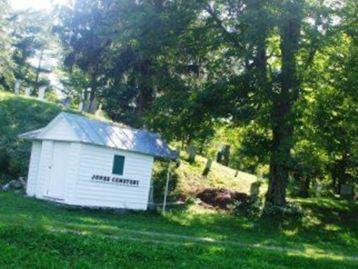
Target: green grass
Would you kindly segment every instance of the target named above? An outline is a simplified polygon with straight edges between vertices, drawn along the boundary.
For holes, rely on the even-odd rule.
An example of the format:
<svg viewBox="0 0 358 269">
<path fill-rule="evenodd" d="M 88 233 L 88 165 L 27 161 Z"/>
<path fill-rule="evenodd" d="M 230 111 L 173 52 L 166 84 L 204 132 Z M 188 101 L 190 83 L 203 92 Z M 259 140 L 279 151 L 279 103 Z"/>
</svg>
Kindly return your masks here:
<svg viewBox="0 0 358 269">
<path fill-rule="evenodd" d="M 202 176 L 207 159 L 202 156 L 197 155 L 194 163 L 188 163 L 186 153 L 182 152 L 181 155 L 180 166 L 172 168 L 172 174 L 169 188 L 171 191 L 171 195 L 170 200 L 175 200 L 179 197 L 195 197 L 197 193 L 207 188 L 223 188 L 245 193 L 250 194 L 251 185 L 257 181 L 257 176 L 241 171 L 236 175 L 236 170 L 222 165 L 214 161 L 212 163 L 211 170 L 207 176 Z M 168 166 L 166 163 L 156 162 L 155 161 L 154 172 L 152 177 L 154 182 L 155 198 L 156 202 L 161 202 L 163 198 L 163 194 Z M 266 191 L 267 185 L 265 181 L 260 188 L 260 192 L 263 193 Z"/>
<path fill-rule="evenodd" d="M 68 207 L 34 199 L 11 193 L 0 193 L 0 268 L 250 268 L 358 268 L 358 262 L 358 209 L 357 204 L 330 199 L 309 199 L 295 200 L 304 207 L 304 218 L 301 222 L 279 223 L 271 219 L 250 220 L 243 217 L 201 208 L 195 205 L 179 210 L 168 211 L 165 215 L 147 212 L 133 212 L 121 213 L 114 211 L 93 210 Z M 13 176 L 26 174 L 30 147 L 30 143 L 18 140 L 16 137 L 19 133 L 43 127 L 63 109 L 59 106 L 47 102 L 0 92 L 0 175 Z M 211 171 L 206 178 L 201 175 L 207 160 L 199 155 L 193 165 L 186 162 L 184 157 L 179 168 L 175 168 L 171 188 L 174 195 L 190 196 L 204 188 L 212 187 L 229 189 L 244 192 L 249 192 L 251 184 L 257 180 L 255 176 L 242 172 L 236 177 L 234 170 L 214 162 Z M 162 163 L 158 163 L 153 177 L 159 182 L 157 190 L 160 198 L 166 172 Z"/>
<path fill-rule="evenodd" d="M 222 165 L 214 161 L 212 164 L 211 170 L 206 178 L 202 176 L 202 175 L 207 159 L 201 156 L 196 156 L 196 160 L 194 164 L 190 164 L 185 160 L 185 156 L 181 161 L 181 166 L 177 170 L 177 174 L 179 179 L 177 189 L 178 193 L 192 194 L 206 187 L 219 188 L 228 188 L 228 189 L 242 192 L 249 193 L 250 189 L 252 183 L 256 182 L 257 177 L 251 174 L 240 171 L 235 178 L 236 170 L 230 168 Z"/>
<path fill-rule="evenodd" d="M 357 204 L 327 199 L 317 199 L 297 200 L 303 205 L 306 214 L 304 220 L 300 223 L 278 225 L 273 220 L 263 220 L 253 221 L 237 216 L 203 209 L 193 206 L 185 210 L 174 210 L 163 215 L 147 212 L 135 212 L 121 213 L 113 211 L 92 210 L 67 207 L 26 197 L 13 193 L 0 193 L 0 268 L 217 268 L 358 268 L 357 247 Z M 208 242 L 209 239 L 221 242 Z"/>
</svg>

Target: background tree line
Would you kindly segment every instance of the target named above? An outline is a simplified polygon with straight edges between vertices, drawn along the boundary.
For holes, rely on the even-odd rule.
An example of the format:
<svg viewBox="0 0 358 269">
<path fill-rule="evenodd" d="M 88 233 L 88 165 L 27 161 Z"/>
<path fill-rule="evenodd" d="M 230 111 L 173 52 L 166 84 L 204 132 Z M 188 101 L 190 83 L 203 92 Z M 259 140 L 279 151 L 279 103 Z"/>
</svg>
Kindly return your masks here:
<svg viewBox="0 0 358 269">
<path fill-rule="evenodd" d="M 86 110 L 93 111 L 99 103 L 110 118 L 133 126 L 158 131 L 170 141 L 184 147 L 193 145 L 206 156 L 214 156 L 213 148 L 222 143 L 230 143 L 231 150 L 230 166 L 252 172 L 263 171 L 270 178 L 266 202 L 280 207 L 286 204 L 287 188 L 304 196 L 312 193 L 311 187 L 320 185 L 327 192 L 339 192 L 343 184 L 357 184 L 357 139 L 358 135 L 357 78 L 357 2 L 353 0 L 335 1 L 313 0 L 238 0 L 195 1 L 165 0 L 133 1 L 129 0 L 76 0 L 72 7 L 64 6 L 56 10 L 59 21 L 47 28 L 60 39 L 63 50 L 63 82 L 66 94 L 73 97 L 74 102 L 87 101 Z M 39 83 L 34 75 L 23 74 L 34 69 L 25 64 L 27 56 L 25 34 L 19 34 L 8 25 L 16 18 L 2 14 L 0 26 L 11 30 L 1 37 L 0 45 L 13 47 L 10 55 L 3 49 L 0 55 L 5 68 L 1 76 L 1 84 L 4 89 L 12 89 L 16 77 L 24 77 L 35 86 Z M 21 23 L 31 37 L 31 51 L 41 51 L 40 29 L 35 35 Z"/>
<path fill-rule="evenodd" d="M 11 9 L 7 0 L 0 0 L 0 7 L 2 11 L 0 17 L 0 47 L 1 45 L 0 58 L 1 69 L 0 76 L 0 88 L 3 90 L 9 90 L 19 92 L 24 92 L 26 88 L 29 95 L 37 95 L 40 87 L 45 87 L 51 90 L 50 80 L 41 74 L 49 74 L 51 71 L 45 61 L 45 57 L 49 58 L 55 53 L 56 43 L 56 39 L 52 32 L 52 22 L 48 20 L 48 16 L 39 11 L 27 10 L 15 11 Z"/>
</svg>

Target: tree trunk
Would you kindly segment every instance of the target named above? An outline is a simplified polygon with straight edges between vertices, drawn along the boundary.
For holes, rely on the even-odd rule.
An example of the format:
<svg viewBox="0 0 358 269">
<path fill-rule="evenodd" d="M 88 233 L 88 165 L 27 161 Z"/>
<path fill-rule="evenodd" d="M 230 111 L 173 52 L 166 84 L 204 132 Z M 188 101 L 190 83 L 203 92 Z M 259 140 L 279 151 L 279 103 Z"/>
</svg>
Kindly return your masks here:
<svg viewBox="0 0 358 269">
<path fill-rule="evenodd" d="M 300 32 L 302 17 L 303 0 L 291 1 L 282 1 L 282 9 L 280 31 L 281 43 L 280 41 L 281 57 L 281 62 L 282 70 L 280 78 L 280 89 L 278 93 L 273 95 L 271 120 L 272 124 L 272 143 L 270 165 L 269 187 L 266 196 L 266 202 L 276 206 L 286 206 L 286 190 L 290 166 L 290 151 L 293 145 L 292 141 L 293 131 L 293 125 L 294 117 L 292 109 L 293 104 L 297 100 L 299 92 L 299 81 L 297 77 L 296 62 L 295 56 L 298 49 Z"/>
<path fill-rule="evenodd" d="M 270 163 L 269 187 L 266 196 L 266 201 L 273 205 L 280 206 L 286 206 L 286 190 L 289 170 L 288 168 L 287 161 L 289 157 L 290 145 L 289 147 L 287 139 L 292 137 L 291 135 L 285 134 L 285 126 L 274 126 L 273 130 L 272 149 Z"/>
<path fill-rule="evenodd" d="M 89 99 L 88 111 L 87 112 L 92 114 L 96 114 L 95 113 L 97 109 L 97 105 L 96 98 L 94 93 L 95 92 L 91 90 L 90 94 Z"/>
<path fill-rule="evenodd" d="M 309 176 L 302 176 L 300 179 L 300 190 L 299 195 L 304 198 L 309 197 L 310 181 L 310 180 Z"/>
<path fill-rule="evenodd" d="M 38 66 L 36 70 L 36 76 L 34 86 L 34 90 L 33 94 L 36 94 L 36 91 L 38 91 L 39 85 L 39 78 L 42 62 L 43 58 L 44 50 L 41 50 L 40 58 L 39 59 Z"/>
<path fill-rule="evenodd" d="M 139 93 L 137 99 L 137 113 L 138 117 L 142 117 L 147 110 L 151 107 L 154 101 L 154 91 L 153 84 L 151 80 L 151 62 L 147 59 L 142 59 L 142 60 L 139 66 L 139 70 L 141 75 L 137 83 L 138 83 Z"/>
</svg>

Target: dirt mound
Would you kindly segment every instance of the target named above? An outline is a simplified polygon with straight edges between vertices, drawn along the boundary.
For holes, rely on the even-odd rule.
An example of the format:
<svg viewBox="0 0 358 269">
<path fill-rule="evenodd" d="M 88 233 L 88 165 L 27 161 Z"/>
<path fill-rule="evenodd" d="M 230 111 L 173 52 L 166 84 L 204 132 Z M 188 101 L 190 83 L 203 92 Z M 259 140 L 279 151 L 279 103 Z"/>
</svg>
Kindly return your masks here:
<svg viewBox="0 0 358 269">
<path fill-rule="evenodd" d="M 223 189 L 207 188 L 197 194 L 197 197 L 203 202 L 209 205 L 223 209 L 228 209 L 229 204 L 230 205 L 235 204 L 235 202 L 245 203 L 249 203 L 250 196 L 245 193 L 238 192 L 225 189 Z"/>
</svg>

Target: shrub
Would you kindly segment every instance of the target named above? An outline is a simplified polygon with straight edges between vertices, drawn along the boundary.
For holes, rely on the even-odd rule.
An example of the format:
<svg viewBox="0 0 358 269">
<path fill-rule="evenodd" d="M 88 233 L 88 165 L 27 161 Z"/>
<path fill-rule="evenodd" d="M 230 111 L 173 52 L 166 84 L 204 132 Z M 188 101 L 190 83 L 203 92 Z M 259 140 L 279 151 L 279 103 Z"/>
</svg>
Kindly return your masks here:
<svg viewBox="0 0 358 269">
<path fill-rule="evenodd" d="M 16 178 L 27 175 L 28 165 L 31 147 L 31 143 L 18 139 L 18 135 L 22 133 L 43 127 L 58 114 L 61 110 L 57 105 L 29 98 L 22 97 L 0 92 L 0 175 L 3 179 Z"/>
<path fill-rule="evenodd" d="M 288 202 L 286 206 L 276 206 L 269 203 L 267 203 L 264 208 L 263 213 L 264 215 L 269 216 L 278 220 L 297 221 L 301 220 L 303 216 L 303 212 L 302 208 L 298 205 L 294 203 L 289 203 Z"/>
<path fill-rule="evenodd" d="M 261 199 L 257 197 L 250 197 L 250 199 L 244 203 L 239 201 L 235 203 L 235 212 L 236 214 L 245 216 L 251 218 L 255 218 L 260 216 L 261 215 L 262 207 L 262 199 Z"/>
</svg>

